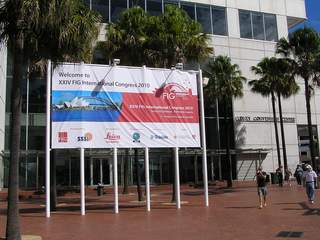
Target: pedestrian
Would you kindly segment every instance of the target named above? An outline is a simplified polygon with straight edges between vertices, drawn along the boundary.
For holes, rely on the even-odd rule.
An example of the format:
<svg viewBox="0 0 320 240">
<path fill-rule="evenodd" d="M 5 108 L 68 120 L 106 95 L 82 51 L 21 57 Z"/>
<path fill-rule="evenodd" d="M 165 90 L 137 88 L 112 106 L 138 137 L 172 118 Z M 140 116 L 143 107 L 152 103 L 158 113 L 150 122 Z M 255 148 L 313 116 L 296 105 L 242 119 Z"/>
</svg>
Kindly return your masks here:
<svg viewBox="0 0 320 240">
<path fill-rule="evenodd" d="M 290 187 L 291 185 L 291 181 L 292 173 L 291 169 L 287 168 L 285 170 L 285 180 Z"/>
<path fill-rule="evenodd" d="M 276 168 L 276 174 L 278 178 L 278 183 L 280 187 L 283 187 L 283 173 L 281 164 L 277 170 Z"/>
<path fill-rule="evenodd" d="M 303 180 L 305 183 L 306 188 L 306 192 L 308 199 L 311 204 L 313 204 L 315 199 L 315 190 L 317 182 L 317 176 L 315 172 L 313 170 L 311 166 L 312 165 L 307 165 L 306 168 L 306 170 L 303 175 Z"/>
<path fill-rule="evenodd" d="M 294 175 L 296 179 L 298 185 L 301 185 L 302 183 L 303 169 L 302 170 L 301 164 L 298 164 L 295 171 Z"/>
<path fill-rule="evenodd" d="M 256 174 L 256 178 L 258 190 L 259 202 L 259 209 L 262 209 L 263 205 L 265 208 L 267 205 L 266 199 L 267 193 L 267 176 L 266 172 L 262 171 L 262 167 L 259 167 L 257 172 Z"/>
</svg>

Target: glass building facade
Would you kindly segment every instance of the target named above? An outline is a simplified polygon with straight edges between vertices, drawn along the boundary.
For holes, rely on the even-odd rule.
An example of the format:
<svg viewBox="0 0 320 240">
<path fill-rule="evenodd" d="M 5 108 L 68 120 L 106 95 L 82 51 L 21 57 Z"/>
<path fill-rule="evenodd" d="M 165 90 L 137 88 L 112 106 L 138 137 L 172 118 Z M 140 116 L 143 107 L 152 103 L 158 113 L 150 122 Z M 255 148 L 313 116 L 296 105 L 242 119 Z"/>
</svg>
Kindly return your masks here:
<svg viewBox="0 0 320 240">
<path fill-rule="evenodd" d="M 118 19 L 121 12 L 126 9 L 135 6 L 139 6 L 151 15 L 156 16 L 162 14 L 165 10 L 166 5 L 174 5 L 184 10 L 188 15 L 192 19 L 198 21 L 201 25 L 204 32 L 207 33 L 217 35 L 227 35 L 227 23 L 226 8 L 211 5 L 175 0 L 85 0 L 86 4 L 92 9 L 98 12 L 102 15 L 104 22 L 114 22 Z"/>
</svg>

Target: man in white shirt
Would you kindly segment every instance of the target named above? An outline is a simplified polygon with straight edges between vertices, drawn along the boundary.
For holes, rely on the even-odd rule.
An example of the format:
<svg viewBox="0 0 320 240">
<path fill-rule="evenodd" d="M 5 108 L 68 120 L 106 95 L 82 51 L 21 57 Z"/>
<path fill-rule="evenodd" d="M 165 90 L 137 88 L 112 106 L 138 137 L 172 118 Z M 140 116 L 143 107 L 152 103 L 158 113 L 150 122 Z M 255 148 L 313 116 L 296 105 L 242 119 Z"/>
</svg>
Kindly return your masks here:
<svg viewBox="0 0 320 240">
<path fill-rule="evenodd" d="M 312 204 L 314 203 L 315 195 L 315 186 L 317 182 L 317 176 L 315 172 L 313 170 L 310 164 L 306 166 L 306 170 L 303 174 L 303 180 L 305 181 L 306 191 L 308 198 L 309 202 Z"/>
</svg>

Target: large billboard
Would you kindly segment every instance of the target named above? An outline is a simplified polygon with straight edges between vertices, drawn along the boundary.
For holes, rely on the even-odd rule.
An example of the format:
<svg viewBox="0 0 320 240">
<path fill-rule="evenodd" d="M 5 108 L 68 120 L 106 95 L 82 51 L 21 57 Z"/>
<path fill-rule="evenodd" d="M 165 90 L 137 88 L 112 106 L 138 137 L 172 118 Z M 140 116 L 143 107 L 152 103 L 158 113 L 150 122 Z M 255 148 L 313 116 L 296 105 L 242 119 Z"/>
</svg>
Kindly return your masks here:
<svg viewBox="0 0 320 240">
<path fill-rule="evenodd" d="M 176 70 L 123 67 L 119 66 L 92 65 L 86 64 L 63 64 L 56 67 L 52 76 L 51 119 L 52 127 L 51 142 L 52 148 L 111 148 L 115 147 L 124 148 L 157 147 L 200 147 L 200 133 L 197 84 L 197 74 Z"/>
</svg>

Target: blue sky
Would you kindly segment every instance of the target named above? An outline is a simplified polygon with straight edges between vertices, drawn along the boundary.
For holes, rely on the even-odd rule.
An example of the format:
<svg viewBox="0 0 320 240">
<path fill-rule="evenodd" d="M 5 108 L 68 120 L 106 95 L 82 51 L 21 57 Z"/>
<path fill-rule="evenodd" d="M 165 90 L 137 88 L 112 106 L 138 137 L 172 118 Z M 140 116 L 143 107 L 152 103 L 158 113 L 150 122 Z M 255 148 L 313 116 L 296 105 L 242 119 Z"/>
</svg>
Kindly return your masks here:
<svg viewBox="0 0 320 240">
<path fill-rule="evenodd" d="M 308 25 L 306 26 L 312 27 L 316 29 L 320 32 L 320 0 L 305 0 L 306 4 L 307 16 L 308 19 L 306 23 Z"/>
</svg>

